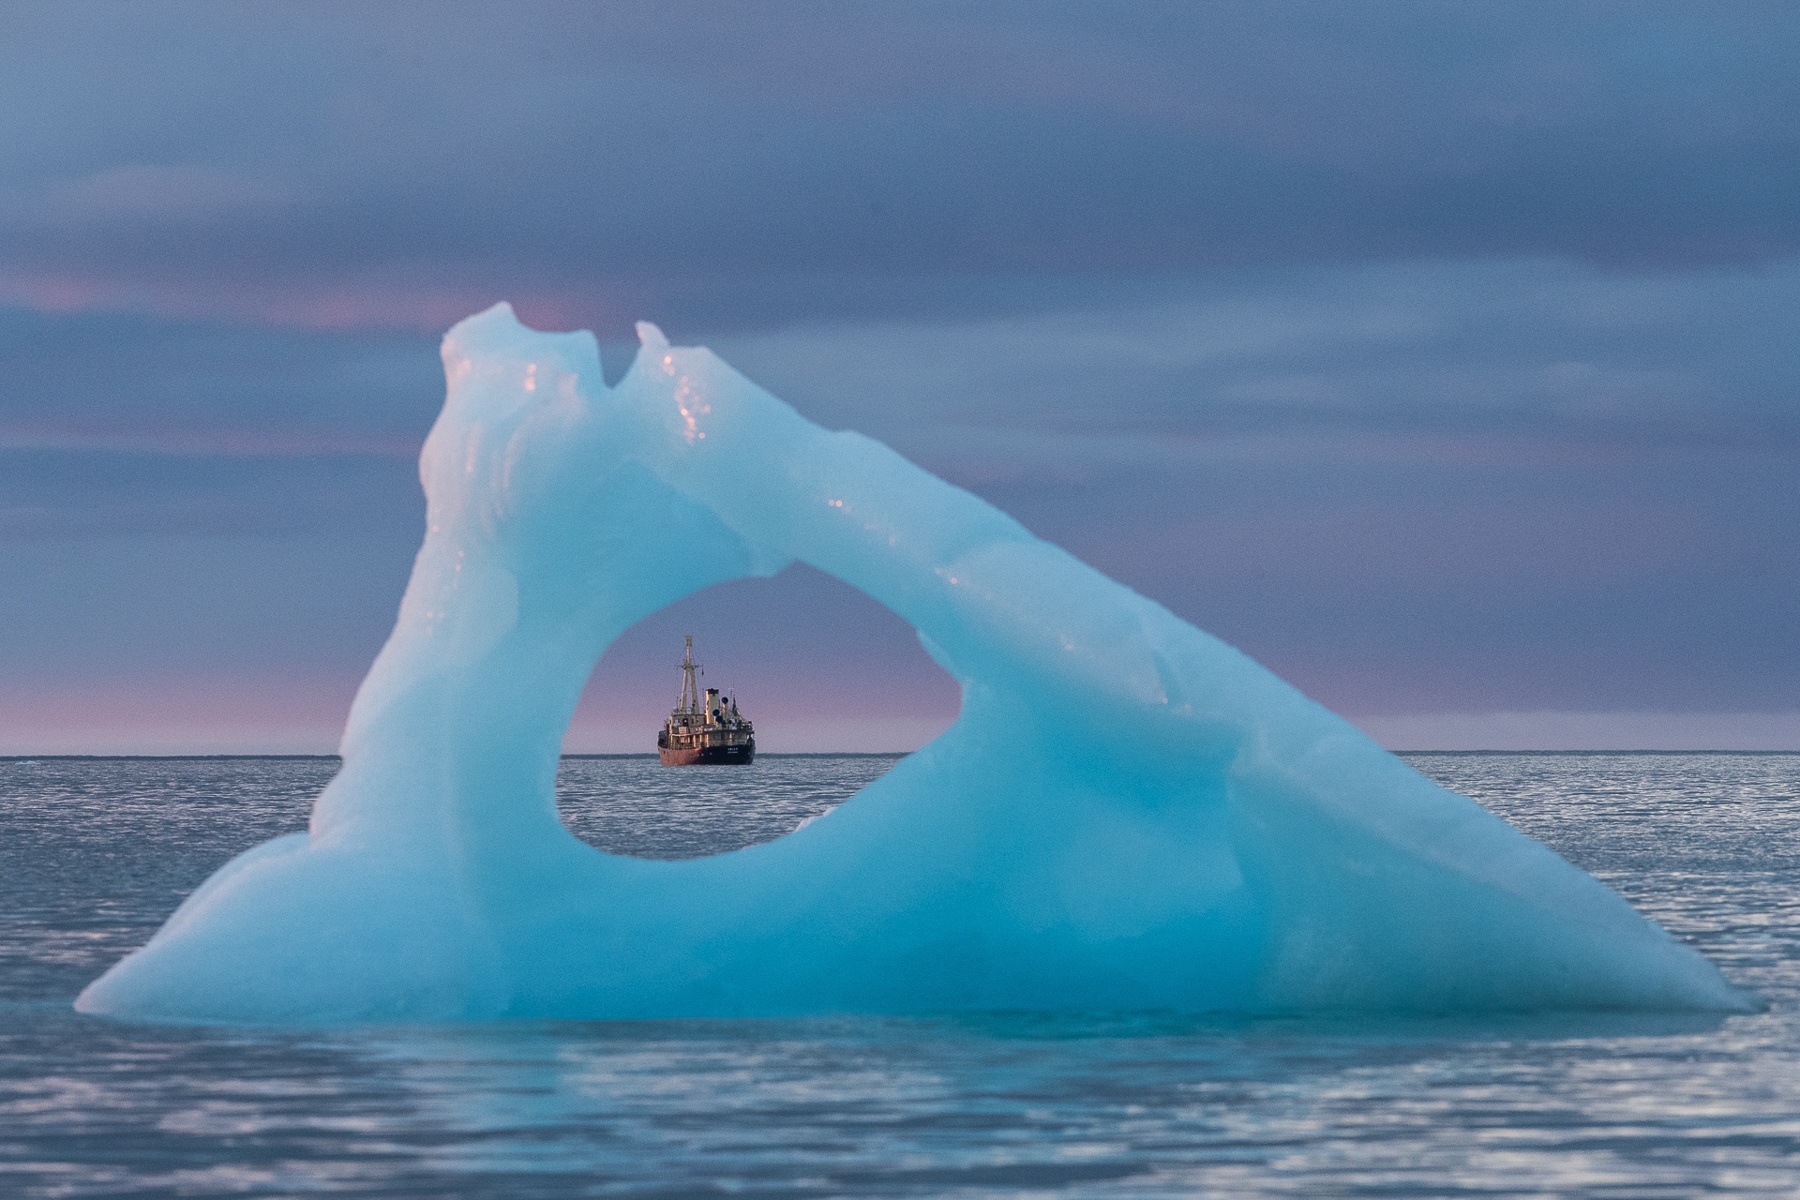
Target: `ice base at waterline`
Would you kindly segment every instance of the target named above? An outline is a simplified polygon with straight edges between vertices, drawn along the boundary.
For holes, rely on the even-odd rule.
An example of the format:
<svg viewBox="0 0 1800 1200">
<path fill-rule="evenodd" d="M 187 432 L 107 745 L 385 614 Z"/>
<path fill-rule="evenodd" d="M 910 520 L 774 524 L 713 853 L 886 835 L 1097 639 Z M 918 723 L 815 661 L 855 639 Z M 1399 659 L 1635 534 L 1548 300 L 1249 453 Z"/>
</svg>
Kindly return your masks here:
<svg viewBox="0 0 1800 1200">
<path fill-rule="evenodd" d="M 317 801 L 309 832 L 272 840 L 223 866 L 154 937 L 81 993 L 80 1010 L 149 1020 L 270 1022 L 646 1017 L 988 1009 L 1284 1011 L 1610 1008 L 1735 1009 L 1749 1005 L 1714 969 L 1599 883 L 1465 798 L 1441 789 L 1252 661 L 866 437 L 817 427 L 702 348 L 673 348 L 648 324 L 633 369 L 608 389 L 591 334 L 532 332 L 504 304 L 456 325 L 442 344 L 449 394 L 420 459 L 429 523 L 394 630 L 357 695 L 343 742 L 343 769 Z M 799 559 L 858 587 L 902 616 L 963 690 L 962 714 L 950 731 L 825 817 L 774 843 L 688 862 L 640 861 L 594 851 L 559 824 L 553 789 L 560 739 L 595 660 L 632 623 L 711 583 L 773 572 Z"/>
</svg>

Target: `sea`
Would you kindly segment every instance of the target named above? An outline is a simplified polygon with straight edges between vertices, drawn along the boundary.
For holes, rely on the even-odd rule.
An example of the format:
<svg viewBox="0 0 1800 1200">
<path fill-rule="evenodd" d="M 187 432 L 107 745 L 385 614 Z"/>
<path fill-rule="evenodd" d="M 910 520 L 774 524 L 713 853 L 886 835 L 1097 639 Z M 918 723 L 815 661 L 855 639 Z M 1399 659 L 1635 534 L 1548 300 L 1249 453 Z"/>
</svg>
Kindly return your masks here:
<svg viewBox="0 0 1800 1200">
<path fill-rule="evenodd" d="M 1452 1019 L 1236 1020 L 1179 1012 L 466 1025 L 288 1030 L 160 1027 L 83 1017 L 70 1009 L 77 990 L 153 932 L 181 898 L 234 853 L 305 826 L 310 803 L 338 767 L 331 758 L 0 759 L 0 1197 L 241 1196 L 523 1197 L 1609 1197 L 1800 1197 L 1800 754 L 1409 754 L 1423 773 L 1475 799 L 1610 885 L 1765 1001 L 1766 1012 L 1725 1017 L 1567 1014 Z M 883 756 L 762 756 L 753 766 L 662 770 L 651 757 L 567 758 L 558 781 L 564 819 L 584 839 L 614 853 L 671 858 L 716 853 L 781 836 L 849 797 L 897 761 Z"/>
</svg>

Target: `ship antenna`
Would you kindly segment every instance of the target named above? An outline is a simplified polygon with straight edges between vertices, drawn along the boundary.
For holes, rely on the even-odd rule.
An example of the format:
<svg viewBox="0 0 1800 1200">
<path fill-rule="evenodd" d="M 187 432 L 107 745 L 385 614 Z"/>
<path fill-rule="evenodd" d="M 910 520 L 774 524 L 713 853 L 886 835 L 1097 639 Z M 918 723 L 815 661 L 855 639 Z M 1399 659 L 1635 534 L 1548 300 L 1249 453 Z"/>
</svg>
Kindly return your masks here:
<svg viewBox="0 0 1800 1200">
<path fill-rule="evenodd" d="M 681 707 L 684 712 L 697 712 L 700 708 L 695 673 L 697 666 L 692 659 L 693 637 L 685 634 L 685 649 L 683 667 L 683 685 L 681 701 Z"/>
</svg>

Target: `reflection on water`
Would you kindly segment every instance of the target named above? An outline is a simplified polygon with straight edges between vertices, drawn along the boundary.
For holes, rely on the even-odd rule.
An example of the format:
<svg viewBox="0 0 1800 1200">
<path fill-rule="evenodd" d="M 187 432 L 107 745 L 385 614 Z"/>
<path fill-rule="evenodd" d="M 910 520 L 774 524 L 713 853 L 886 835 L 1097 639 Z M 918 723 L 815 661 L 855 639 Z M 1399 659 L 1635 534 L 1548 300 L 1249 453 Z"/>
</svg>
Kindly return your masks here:
<svg viewBox="0 0 1800 1200">
<path fill-rule="evenodd" d="M 1588 1196 L 1797 1195 L 1800 1175 L 1800 756 L 1432 756 L 1413 760 L 1601 876 L 1773 1003 L 1768 1013 L 1727 1018 L 1603 1016 L 1421 1021 L 1229 1021 L 1165 1014 L 504 1025 L 285 1032 L 148 1028 L 79 1018 L 67 1008 L 75 991 L 124 949 L 142 941 L 178 899 L 230 853 L 304 824 L 308 801 L 336 766 L 327 760 L 0 761 L 0 1196 L 151 1194 L 489 1196 L 885 1195 Z M 572 759 L 560 779 L 565 820 L 587 839 L 615 851 L 675 858 L 777 837 L 885 770 L 891 758 L 764 758 L 750 768 L 662 770 L 650 760 Z"/>
</svg>

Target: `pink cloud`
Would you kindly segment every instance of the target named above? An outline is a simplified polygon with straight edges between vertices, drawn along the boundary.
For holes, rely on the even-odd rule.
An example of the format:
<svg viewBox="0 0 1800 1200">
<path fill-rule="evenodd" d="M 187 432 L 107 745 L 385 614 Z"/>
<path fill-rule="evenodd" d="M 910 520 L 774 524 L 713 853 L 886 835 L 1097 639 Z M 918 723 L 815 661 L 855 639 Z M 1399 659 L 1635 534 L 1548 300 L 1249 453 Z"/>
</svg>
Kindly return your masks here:
<svg viewBox="0 0 1800 1200">
<path fill-rule="evenodd" d="M 442 332 L 455 322 L 506 298 L 525 319 L 539 328 L 568 329 L 590 327 L 596 312 L 606 313 L 610 306 L 594 296 L 571 291 L 500 289 L 483 285 L 386 279 L 311 281 L 264 285 L 241 281 L 161 281 L 154 283 L 75 273 L 32 273 L 0 270 L 0 302 L 48 313 L 141 312 L 181 319 L 218 319 L 241 323 L 301 329 Z"/>
</svg>

